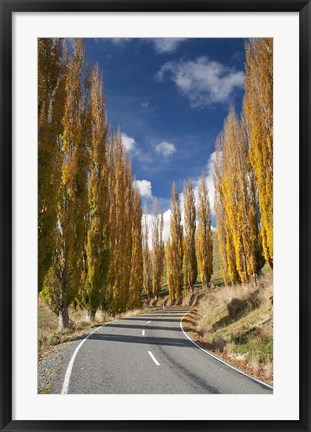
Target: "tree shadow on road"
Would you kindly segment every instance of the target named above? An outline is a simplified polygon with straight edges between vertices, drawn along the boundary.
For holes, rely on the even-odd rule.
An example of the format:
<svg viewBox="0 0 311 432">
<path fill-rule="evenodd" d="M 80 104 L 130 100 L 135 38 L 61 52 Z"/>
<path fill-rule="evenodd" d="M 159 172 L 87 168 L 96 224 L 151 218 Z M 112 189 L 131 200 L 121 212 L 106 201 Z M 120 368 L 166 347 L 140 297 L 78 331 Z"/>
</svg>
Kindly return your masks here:
<svg viewBox="0 0 311 432">
<path fill-rule="evenodd" d="M 157 326 L 152 324 L 146 326 L 142 324 L 127 324 L 129 323 L 119 324 L 109 323 L 107 326 L 115 328 L 123 328 L 143 330 L 155 330 L 174 331 L 180 331 L 180 328 L 178 327 L 171 327 Z"/>
<path fill-rule="evenodd" d="M 94 333 L 88 337 L 88 341 L 96 340 L 97 341 L 103 341 L 123 343 L 136 344 L 154 345 L 171 346 L 187 348 L 194 348 L 193 344 L 187 339 L 181 338 L 154 337 L 128 335 L 108 334 Z M 78 341 L 80 338 L 77 338 Z"/>
<path fill-rule="evenodd" d="M 131 318 L 123 318 L 122 321 L 124 320 L 129 321 L 145 321 L 143 322 L 149 321 L 166 322 L 180 322 L 180 317 L 179 319 L 171 318 L 173 319 L 161 318 L 163 317 L 156 318 L 152 318 L 147 316 L 146 318 L 139 318 L 135 317 Z"/>
</svg>

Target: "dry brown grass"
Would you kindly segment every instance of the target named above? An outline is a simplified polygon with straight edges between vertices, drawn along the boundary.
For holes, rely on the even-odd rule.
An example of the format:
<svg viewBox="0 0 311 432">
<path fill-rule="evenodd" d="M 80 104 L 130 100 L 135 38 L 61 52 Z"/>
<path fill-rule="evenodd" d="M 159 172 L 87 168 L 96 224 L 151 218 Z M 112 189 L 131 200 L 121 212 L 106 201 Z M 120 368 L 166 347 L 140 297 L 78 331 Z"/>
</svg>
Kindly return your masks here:
<svg viewBox="0 0 311 432">
<path fill-rule="evenodd" d="M 48 348 L 70 340 L 87 333 L 91 328 L 115 319 L 119 319 L 136 315 L 144 311 L 141 309 L 136 309 L 125 313 L 112 316 L 102 311 L 97 311 L 95 319 L 95 323 L 92 323 L 87 320 L 86 311 L 70 307 L 69 311 L 70 321 L 70 329 L 59 330 L 57 317 L 47 306 L 39 296 L 38 303 L 38 343 L 39 355 L 44 354 Z"/>
<path fill-rule="evenodd" d="M 227 286 L 205 290 L 200 296 L 199 289 L 184 297 L 184 305 L 197 305 L 185 319 L 184 324 L 186 329 L 192 333 L 194 338 L 211 350 L 217 353 L 228 360 L 245 369 L 262 379 L 271 383 L 273 378 L 272 362 L 273 358 L 273 307 L 272 272 L 268 272 L 259 279 L 257 285 L 248 284 L 233 286 Z"/>
</svg>

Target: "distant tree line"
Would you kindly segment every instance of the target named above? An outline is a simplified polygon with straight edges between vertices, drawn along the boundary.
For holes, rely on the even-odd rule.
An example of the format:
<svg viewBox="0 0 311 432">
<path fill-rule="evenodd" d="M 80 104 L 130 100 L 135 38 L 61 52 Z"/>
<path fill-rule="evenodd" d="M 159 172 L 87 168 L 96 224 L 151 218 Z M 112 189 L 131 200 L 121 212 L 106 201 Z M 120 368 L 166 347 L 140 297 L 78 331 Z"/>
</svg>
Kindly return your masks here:
<svg viewBox="0 0 311 432">
<path fill-rule="evenodd" d="M 197 198 L 194 190 L 192 180 L 185 181 L 183 187 L 183 197 L 184 203 L 183 212 L 184 220 L 182 225 L 182 211 L 175 183 L 173 182 L 171 198 L 170 229 L 170 235 L 166 245 L 166 261 L 167 283 L 171 301 L 177 301 L 184 290 L 186 293 L 193 288 L 198 279 L 198 272 L 203 287 L 206 288 L 210 286 L 210 282 L 213 271 L 213 246 L 211 224 L 211 213 L 206 176 L 203 172 L 198 185 Z"/>
</svg>

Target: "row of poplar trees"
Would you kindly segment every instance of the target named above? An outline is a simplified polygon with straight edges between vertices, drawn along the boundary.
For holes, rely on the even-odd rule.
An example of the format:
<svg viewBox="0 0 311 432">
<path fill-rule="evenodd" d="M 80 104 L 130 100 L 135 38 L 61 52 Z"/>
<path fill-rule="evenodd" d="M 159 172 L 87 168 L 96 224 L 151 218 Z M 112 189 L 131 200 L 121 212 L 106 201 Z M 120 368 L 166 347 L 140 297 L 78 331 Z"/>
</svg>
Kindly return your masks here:
<svg viewBox="0 0 311 432">
<path fill-rule="evenodd" d="M 85 308 L 89 319 L 94 321 L 97 308 L 118 312 L 140 306 L 143 281 L 142 229 L 141 223 L 142 215 L 140 196 L 131 173 L 131 166 L 122 143 L 120 132 L 111 133 L 106 120 L 102 73 L 97 65 L 89 66 L 85 60 L 85 42 L 81 39 L 74 39 L 69 47 L 65 39 L 40 39 L 38 43 L 38 68 L 39 72 L 38 95 L 38 189 L 38 277 L 40 294 L 59 319 L 59 328 L 69 327 L 68 309 L 71 304 Z"/>
<path fill-rule="evenodd" d="M 212 265 L 213 251 L 213 246 L 211 226 L 211 214 L 209 198 L 205 174 L 203 173 L 199 182 L 198 193 L 196 198 L 191 178 L 184 182 L 183 192 L 184 204 L 183 211 L 184 218 L 182 222 L 182 208 L 175 184 L 173 182 L 170 207 L 170 235 L 165 245 L 163 241 L 163 216 L 160 212 L 157 200 L 154 200 L 150 227 L 146 208 L 144 212 L 143 223 L 143 267 L 144 271 L 143 282 L 144 292 L 149 296 L 158 297 L 161 290 L 164 271 L 166 272 L 166 278 L 170 299 L 174 301 L 178 300 L 183 290 L 187 292 L 192 289 L 198 278 L 198 271 L 203 287 L 209 286 L 213 269 Z M 151 232 L 151 249 L 149 245 L 149 232 Z"/>
<path fill-rule="evenodd" d="M 164 268 L 164 252 L 165 250 L 163 238 L 163 213 L 160 213 L 158 201 L 155 199 L 153 202 L 153 211 L 151 219 L 151 227 L 148 218 L 147 206 L 145 206 L 143 220 L 143 288 L 146 295 L 150 298 L 151 296 L 158 297 L 162 287 L 162 280 Z M 149 234 L 151 231 L 151 247 L 149 247 Z"/>
<path fill-rule="evenodd" d="M 246 61 L 245 92 L 242 112 L 240 118 L 232 107 L 225 121 L 223 129 L 216 141 L 216 159 L 214 168 L 215 208 L 219 246 L 223 267 L 223 276 L 226 283 L 242 283 L 256 279 L 265 262 L 273 269 L 273 43 L 272 39 L 256 39 L 246 43 Z"/>
<path fill-rule="evenodd" d="M 209 286 L 213 270 L 213 243 L 211 227 L 211 212 L 206 177 L 207 176 L 203 173 L 199 181 L 197 197 L 195 195 L 192 180 L 185 181 L 183 189 L 184 211 L 184 220 L 182 224 L 181 206 L 175 183 L 172 185 L 170 223 L 170 235 L 165 247 L 166 265 L 166 273 L 170 299 L 174 301 L 178 300 L 183 290 L 187 293 L 194 285 L 197 281 L 199 274 L 202 285 L 205 288 Z"/>
</svg>

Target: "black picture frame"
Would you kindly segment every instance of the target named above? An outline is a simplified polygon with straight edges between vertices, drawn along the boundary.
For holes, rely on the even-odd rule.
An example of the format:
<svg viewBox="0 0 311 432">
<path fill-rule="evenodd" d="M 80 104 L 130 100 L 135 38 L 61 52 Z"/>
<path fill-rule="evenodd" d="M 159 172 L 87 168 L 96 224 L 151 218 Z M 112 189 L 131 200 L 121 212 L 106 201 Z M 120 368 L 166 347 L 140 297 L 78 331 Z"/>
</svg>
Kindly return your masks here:
<svg viewBox="0 0 311 432">
<path fill-rule="evenodd" d="M 1 106 L 0 119 L 1 141 L 0 152 L 1 174 L 1 225 L 0 236 L 1 240 L 0 261 L 1 288 L 0 293 L 1 322 L 0 335 L 0 419 L 1 431 L 63 431 L 67 430 L 86 431 L 110 430 L 119 431 L 142 430 L 159 431 L 173 430 L 184 431 L 198 430 L 219 431 L 243 430 L 254 431 L 311 431 L 310 414 L 310 368 L 311 364 L 310 351 L 310 232 L 310 85 L 311 68 L 310 43 L 311 1 L 293 0 L 203 0 L 199 1 L 181 0 L 153 0 L 149 1 L 137 0 L 95 0 L 57 1 L 26 0 L 16 1 L 0 0 L 1 27 L 1 75 L 0 100 Z M 299 421 L 154 421 L 12 421 L 12 251 L 12 101 L 12 16 L 14 12 L 88 12 L 86 11 L 143 12 L 198 12 L 202 11 L 219 12 L 299 12 L 300 95 L 299 170 L 300 182 L 299 197 L 300 201 L 299 212 L 299 250 L 300 254 L 299 273 L 299 285 L 300 289 L 299 300 L 299 337 L 300 347 L 299 380 L 300 416 Z"/>
</svg>

